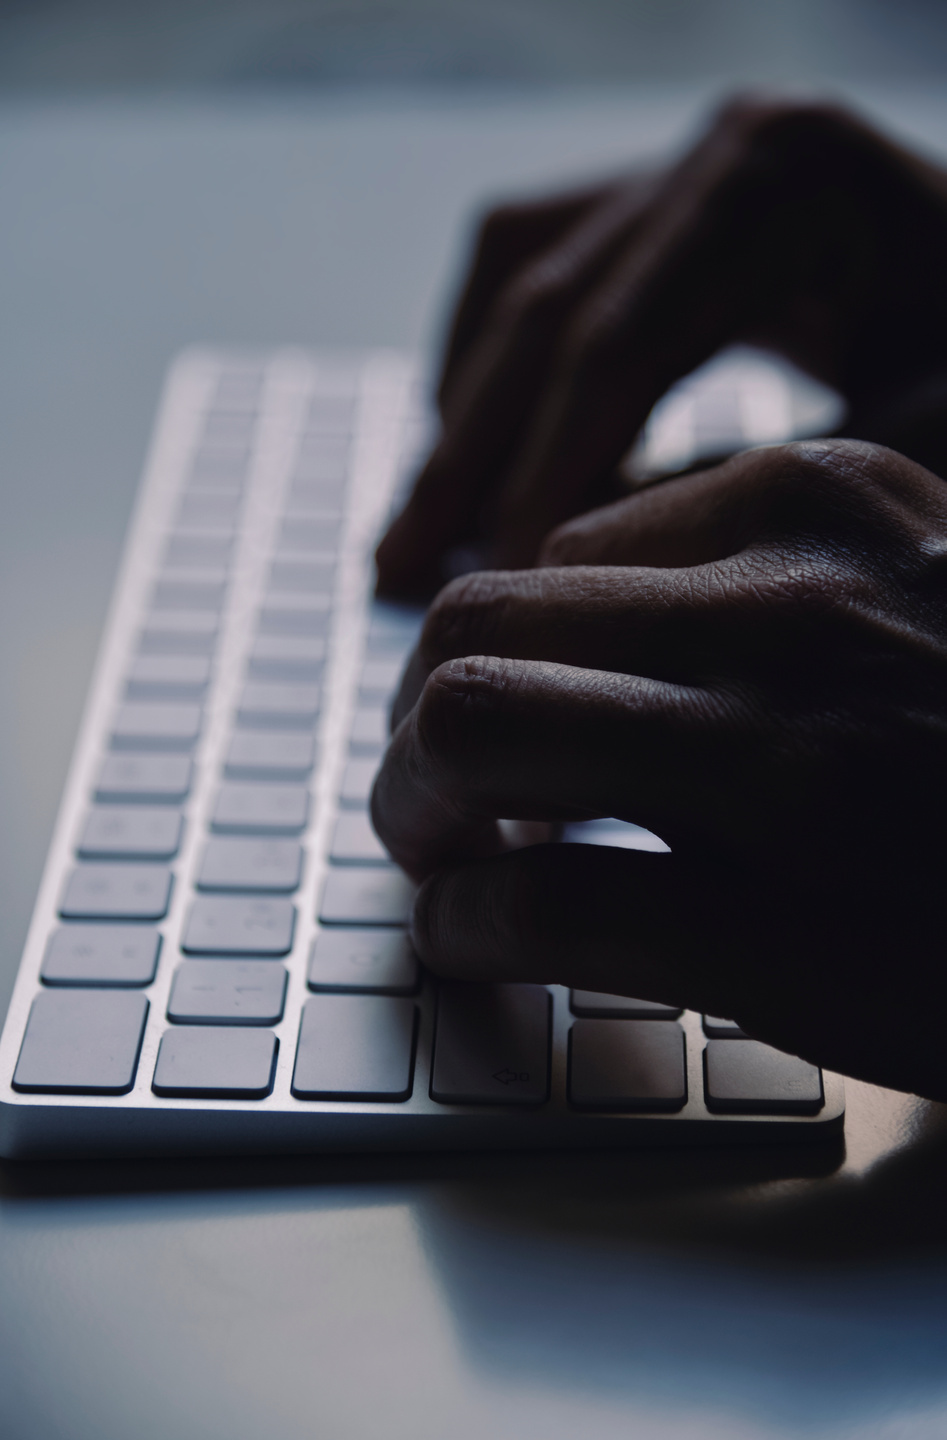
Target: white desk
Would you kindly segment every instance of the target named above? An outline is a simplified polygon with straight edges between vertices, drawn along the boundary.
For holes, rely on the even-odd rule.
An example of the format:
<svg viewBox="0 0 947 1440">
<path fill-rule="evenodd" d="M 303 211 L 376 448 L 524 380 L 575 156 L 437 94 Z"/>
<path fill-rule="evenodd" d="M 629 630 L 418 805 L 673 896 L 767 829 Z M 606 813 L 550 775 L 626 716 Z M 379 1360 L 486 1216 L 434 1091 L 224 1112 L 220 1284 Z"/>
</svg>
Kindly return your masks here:
<svg viewBox="0 0 947 1440">
<path fill-rule="evenodd" d="M 947 1117 L 943 1109 L 850 1084 L 846 1151 L 759 1154 L 416 1158 L 5 1168 L 0 1173 L 0 1428 L 12 1440 L 269 1440 L 558 1440 L 562 1437 L 712 1440 L 802 1436 L 926 1440 L 947 1435 Z M 428 344 L 471 206 L 481 195 L 611 166 L 680 135 L 703 97 L 658 89 L 638 95 L 503 103 L 375 101 L 0 107 L 0 779 L 0 1004 L 5 1000 L 22 941 L 163 370 L 171 353 L 191 339 Z M 919 94 L 885 99 L 884 112 L 947 153 L 947 105 Z"/>
</svg>

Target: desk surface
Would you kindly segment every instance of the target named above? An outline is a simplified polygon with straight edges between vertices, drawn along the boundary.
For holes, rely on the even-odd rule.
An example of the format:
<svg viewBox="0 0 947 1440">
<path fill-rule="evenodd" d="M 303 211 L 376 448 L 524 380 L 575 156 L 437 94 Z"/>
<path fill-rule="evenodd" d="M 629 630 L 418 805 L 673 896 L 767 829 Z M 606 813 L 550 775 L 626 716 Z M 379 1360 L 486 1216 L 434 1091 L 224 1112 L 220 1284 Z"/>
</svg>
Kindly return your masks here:
<svg viewBox="0 0 947 1440">
<path fill-rule="evenodd" d="M 797 1436 L 927 1440 L 947 1435 L 947 1109 L 850 1083 L 845 1149 L 756 1153 L 351 1158 L 334 1160 L 2 1167 L 0 1180 L 0 1431 L 11 1440 L 263 1440 L 375 1440 L 553 1440 L 573 1436 L 742 1440 Z M 12 104 L 0 107 L 0 453 L 4 524 L 0 533 L 0 1002 L 5 1005 L 42 864 L 163 370 L 175 350 L 192 339 L 429 345 L 473 209 L 484 196 L 606 168 L 681 138 L 708 97 L 689 90 L 640 92 L 479 101 L 341 98 L 316 102 Z M 863 97 L 902 131 L 947 154 L 947 104 L 920 93 Z"/>
</svg>

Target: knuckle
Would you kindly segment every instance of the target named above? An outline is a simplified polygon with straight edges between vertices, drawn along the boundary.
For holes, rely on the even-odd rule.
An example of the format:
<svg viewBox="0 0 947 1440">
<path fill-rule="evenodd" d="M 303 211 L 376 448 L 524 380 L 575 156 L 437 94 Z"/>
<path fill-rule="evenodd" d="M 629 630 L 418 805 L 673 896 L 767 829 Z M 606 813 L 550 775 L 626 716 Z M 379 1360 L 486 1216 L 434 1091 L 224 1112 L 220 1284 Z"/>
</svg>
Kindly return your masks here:
<svg viewBox="0 0 947 1440">
<path fill-rule="evenodd" d="M 432 605 L 424 624 L 420 642 L 421 655 L 431 670 L 443 663 L 482 648 L 475 640 L 483 628 L 484 614 L 493 605 L 495 588 L 490 572 L 478 573 L 455 580 L 441 590 Z"/>
<path fill-rule="evenodd" d="M 853 121 L 842 109 L 829 103 L 814 101 L 797 101 L 767 97 L 750 92 L 736 95 L 722 105 L 710 134 L 720 134 L 751 150 L 772 142 L 808 145 L 839 135 L 852 127 Z"/>
<path fill-rule="evenodd" d="M 855 532 L 891 524 L 892 501 L 911 492 L 914 475 L 905 473 L 899 456 L 881 446 L 856 440 L 815 439 L 748 453 L 764 462 L 752 475 L 751 502 L 761 529 L 775 536 L 804 535 L 849 548 Z"/>
<path fill-rule="evenodd" d="M 489 208 L 480 216 L 477 227 L 477 247 L 482 250 L 490 250 L 507 242 L 511 233 L 519 229 L 528 212 L 525 206 L 512 202 L 503 202 Z"/>
<path fill-rule="evenodd" d="M 533 573 L 499 572 L 484 571 L 462 577 L 452 582 L 439 593 L 426 619 L 420 642 L 421 655 L 430 670 L 444 662 L 473 655 L 503 654 L 505 636 L 513 613 L 521 603 L 528 602 L 537 586 Z"/>
</svg>

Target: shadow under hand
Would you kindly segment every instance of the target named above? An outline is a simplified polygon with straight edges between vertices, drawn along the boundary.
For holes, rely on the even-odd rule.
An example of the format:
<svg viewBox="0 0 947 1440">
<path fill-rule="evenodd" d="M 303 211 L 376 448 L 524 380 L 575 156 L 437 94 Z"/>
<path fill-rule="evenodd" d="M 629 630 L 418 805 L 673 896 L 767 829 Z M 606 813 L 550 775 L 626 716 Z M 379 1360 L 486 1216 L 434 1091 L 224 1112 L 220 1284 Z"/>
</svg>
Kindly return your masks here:
<svg viewBox="0 0 947 1440">
<path fill-rule="evenodd" d="M 572 1157 L 556 1171 L 500 1186 L 490 1180 L 446 1189 L 422 1209 L 425 1238 L 466 1350 L 486 1369 L 518 1381 L 607 1395 L 626 1406 L 700 1413 L 710 1435 L 714 1415 L 809 1429 L 826 1425 L 865 1425 L 906 1402 L 913 1413 L 933 1408 L 947 1430 L 947 1107 L 909 1101 L 894 1146 L 859 1173 L 847 1169 L 827 1178 L 833 1154 L 809 1152 L 809 1178 L 774 1150 L 768 1177 L 764 1155 L 674 1153 Z"/>
</svg>

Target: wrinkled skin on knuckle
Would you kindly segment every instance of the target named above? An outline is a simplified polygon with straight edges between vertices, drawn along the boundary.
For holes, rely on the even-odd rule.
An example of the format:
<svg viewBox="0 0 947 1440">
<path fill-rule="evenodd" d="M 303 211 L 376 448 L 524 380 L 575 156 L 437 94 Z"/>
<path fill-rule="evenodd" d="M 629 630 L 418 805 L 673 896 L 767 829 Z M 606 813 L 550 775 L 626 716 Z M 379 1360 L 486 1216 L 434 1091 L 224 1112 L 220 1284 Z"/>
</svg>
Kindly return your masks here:
<svg viewBox="0 0 947 1440">
<path fill-rule="evenodd" d="M 491 654 L 490 637 L 500 629 L 511 602 L 509 579 L 506 574 L 486 571 L 474 573 L 451 582 L 438 594 L 426 618 L 420 641 L 420 654 L 430 671 L 446 661 L 474 654 Z"/>
<path fill-rule="evenodd" d="M 853 440 L 815 440 L 764 451 L 760 515 L 762 538 L 794 537 L 807 539 L 836 557 L 841 571 L 844 555 L 865 568 L 897 573 L 907 579 L 915 557 L 931 547 L 932 537 L 947 538 L 947 493 L 941 481 L 913 462 L 882 446 Z"/>
</svg>

